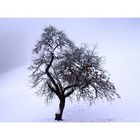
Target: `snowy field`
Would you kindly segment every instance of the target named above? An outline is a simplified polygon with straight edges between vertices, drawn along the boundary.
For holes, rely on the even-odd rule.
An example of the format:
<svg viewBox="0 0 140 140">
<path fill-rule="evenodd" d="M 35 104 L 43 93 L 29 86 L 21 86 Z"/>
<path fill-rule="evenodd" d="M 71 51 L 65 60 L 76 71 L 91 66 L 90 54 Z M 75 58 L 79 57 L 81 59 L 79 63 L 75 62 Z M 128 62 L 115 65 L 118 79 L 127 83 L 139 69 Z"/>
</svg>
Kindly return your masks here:
<svg viewBox="0 0 140 140">
<path fill-rule="evenodd" d="M 34 94 L 33 90 L 30 87 L 28 76 L 28 71 L 26 66 L 24 66 L 13 70 L 0 75 L 0 105 L 0 110 L 1 114 L 0 117 L 0 121 L 16 121 L 21 122 L 19 121 L 28 122 L 50 122 L 54 121 L 54 114 L 57 112 L 58 108 L 58 104 L 57 99 L 55 99 L 48 105 L 45 104 L 45 99 Z M 66 105 L 63 117 L 66 122 L 73 122 L 90 121 L 88 122 L 95 121 L 114 121 L 117 119 L 109 117 L 109 110 L 101 105 L 104 108 L 98 109 L 100 107 L 97 105 L 90 106 L 87 104 L 80 103 L 76 103 L 76 101 L 70 102 L 68 98 Z M 111 107 L 110 103 L 109 105 L 106 105 Z"/>
<path fill-rule="evenodd" d="M 57 99 L 52 100 L 52 101 L 53 102 L 48 105 L 45 104 L 45 99 L 34 94 L 34 90 L 30 88 L 30 85 L 28 77 L 29 73 L 27 69 L 27 66 L 23 66 L 4 73 L 0 75 L 0 121 L 3 122 L 55 122 L 54 118 L 54 114 L 57 112 L 58 108 L 58 104 Z M 83 102 L 81 102 L 77 103 L 74 99 L 72 103 L 71 103 L 68 98 L 67 100 L 63 116 L 64 121 L 62 122 L 117 122 L 136 121 L 140 121 L 139 114 L 135 114 L 135 109 L 127 109 L 127 104 L 128 103 L 124 102 L 124 96 L 122 99 L 118 99 L 114 102 L 111 104 L 105 101 L 97 101 L 96 103 L 91 106 Z M 139 113 L 138 107 L 137 109 L 137 113 Z"/>
</svg>

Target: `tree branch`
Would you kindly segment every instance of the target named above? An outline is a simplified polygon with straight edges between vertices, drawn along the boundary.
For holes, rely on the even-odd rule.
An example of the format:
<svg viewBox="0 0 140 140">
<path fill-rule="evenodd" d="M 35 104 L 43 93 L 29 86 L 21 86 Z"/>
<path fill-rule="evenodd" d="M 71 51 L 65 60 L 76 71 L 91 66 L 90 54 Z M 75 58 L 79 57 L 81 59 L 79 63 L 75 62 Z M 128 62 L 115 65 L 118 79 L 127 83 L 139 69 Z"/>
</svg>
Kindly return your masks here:
<svg viewBox="0 0 140 140">
<path fill-rule="evenodd" d="M 55 54 L 51 53 L 52 57 L 50 62 L 46 68 L 45 73 L 46 71 L 47 76 L 48 76 L 55 87 L 58 93 L 58 97 L 62 96 L 60 95 L 60 91 L 59 88 L 54 79 L 51 75 L 49 71 L 50 68 L 54 59 L 54 55 Z M 55 91 L 55 93 L 56 93 L 56 92 Z"/>
<path fill-rule="evenodd" d="M 67 89 L 75 87 L 79 84 L 77 82 L 76 84 L 72 84 L 68 86 L 67 85 L 64 89 L 64 93 Z"/>
<path fill-rule="evenodd" d="M 71 95 L 74 91 L 76 89 L 72 88 L 69 92 L 65 94 L 65 97 L 67 97 Z"/>
<path fill-rule="evenodd" d="M 63 88 L 61 83 L 57 76 L 56 72 L 53 66 L 52 66 L 54 73 L 54 78 L 57 80 L 59 88 L 62 94 L 63 94 Z"/>
<path fill-rule="evenodd" d="M 51 90 L 51 91 L 56 93 L 56 91 L 54 87 L 53 88 L 51 84 L 48 84 L 48 86 Z"/>
</svg>

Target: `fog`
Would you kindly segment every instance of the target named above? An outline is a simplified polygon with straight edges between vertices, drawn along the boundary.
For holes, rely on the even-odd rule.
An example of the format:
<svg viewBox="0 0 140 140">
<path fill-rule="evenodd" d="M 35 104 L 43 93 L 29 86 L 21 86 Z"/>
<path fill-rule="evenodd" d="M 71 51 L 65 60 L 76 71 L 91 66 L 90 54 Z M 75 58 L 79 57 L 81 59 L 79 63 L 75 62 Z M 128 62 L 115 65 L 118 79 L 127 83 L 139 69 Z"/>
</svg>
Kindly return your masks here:
<svg viewBox="0 0 140 140">
<path fill-rule="evenodd" d="M 139 40 L 140 30 L 140 19 L 93 19 L 95 18 L 87 19 L 71 19 L 69 18 L 59 19 L 54 18 L 50 19 L 49 18 L 43 19 L 20 18 L 14 19 L 15 18 L 8 19 L 4 18 L 3 20 L 1 17 L 0 22 L 0 72 L 5 72 L 3 71 L 9 70 L 15 67 L 26 63 L 30 59 L 31 55 L 31 50 L 34 46 L 37 40 L 39 40 L 43 28 L 48 25 L 52 25 L 63 31 L 75 42 L 79 45 L 81 43 L 89 43 L 90 45 L 98 43 L 99 52 L 102 56 L 101 52 L 103 52 L 103 55 L 107 57 L 108 54 L 113 54 L 114 52 L 120 55 L 124 52 L 123 57 L 126 55 L 138 55 L 140 42 Z"/>
<path fill-rule="evenodd" d="M 52 25 L 59 29 L 64 31 L 69 37 L 71 39 L 78 45 L 81 43 L 87 43 L 92 46 L 94 44 L 98 44 L 97 51 L 100 56 L 104 56 L 105 60 L 104 68 L 110 73 L 111 79 L 114 83 L 116 85 L 117 91 L 120 95 L 122 99 L 117 99 L 112 105 L 111 113 L 120 118 L 124 118 L 123 121 L 140 121 L 140 109 L 139 111 L 140 103 L 139 81 L 140 77 L 140 54 L 139 56 L 140 48 L 140 19 L 131 18 L 129 19 L 121 18 L 123 19 L 92 18 L 74 19 L 70 18 L 66 18 L 62 19 L 58 18 L 50 19 L 52 18 L 36 19 L 26 19 L 22 18 L 16 19 L 11 18 L 7 19 L 0 19 L 0 78 L 5 72 L 9 72 L 13 69 L 15 69 L 20 66 L 29 64 L 31 60 L 32 53 L 31 51 L 35 44 L 37 40 L 39 40 L 43 28 L 48 25 Z M 105 105 L 101 105 L 100 108 L 101 108 Z"/>
</svg>

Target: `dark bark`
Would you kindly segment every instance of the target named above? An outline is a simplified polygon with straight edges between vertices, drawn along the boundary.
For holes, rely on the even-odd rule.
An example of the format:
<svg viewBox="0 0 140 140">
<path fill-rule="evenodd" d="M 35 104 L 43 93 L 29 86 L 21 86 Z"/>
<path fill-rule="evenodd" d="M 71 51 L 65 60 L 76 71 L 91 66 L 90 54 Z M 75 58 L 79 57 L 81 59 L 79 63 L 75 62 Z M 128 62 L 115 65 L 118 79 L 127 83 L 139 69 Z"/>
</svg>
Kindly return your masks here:
<svg viewBox="0 0 140 140">
<path fill-rule="evenodd" d="M 59 97 L 60 101 L 59 108 L 59 113 L 56 113 L 55 116 L 55 120 L 59 121 L 62 120 L 63 111 L 65 106 L 65 97 L 63 95 L 60 99 Z"/>
</svg>

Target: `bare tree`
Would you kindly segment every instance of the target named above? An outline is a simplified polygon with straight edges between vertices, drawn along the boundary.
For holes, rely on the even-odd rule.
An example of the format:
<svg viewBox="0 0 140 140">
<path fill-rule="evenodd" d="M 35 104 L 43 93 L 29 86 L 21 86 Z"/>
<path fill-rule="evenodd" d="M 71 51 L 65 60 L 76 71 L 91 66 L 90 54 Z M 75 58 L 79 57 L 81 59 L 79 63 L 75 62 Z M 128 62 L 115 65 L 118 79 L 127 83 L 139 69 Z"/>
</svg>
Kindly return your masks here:
<svg viewBox="0 0 140 140">
<path fill-rule="evenodd" d="M 102 99 L 105 97 L 107 101 L 111 101 L 115 99 L 115 96 L 119 97 L 116 91 L 114 84 L 109 81 L 109 77 L 106 72 L 102 67 L 103 62 L 102 57 L 99 57 L 95 51 L 95 47 L 90 49 L 85 45 L 78 47 L 70 40 L 64 32 L 58 30 L 52 26 L 49 26 L 44 29 L 40 41 L 38 41 L 33 50 L 33 64 L 29 68 L 32 72 L 31 78 L 32 76 L 33 87 L 39 87 L 37 93 L 46 96 L 47 103 L 48 102 L 53 99 L 54 95 L 58 97 L 60 101 L 59 108 L 59 112 L 55 114 L 55 120 L 62 120 L 62 116 L 65 105 L 65 100 L 67 97 L 76 96 L 77 100 L 83 99 L 87 101 L 91 104 L 95 102 L 96 99 Z"/>
</svg>

